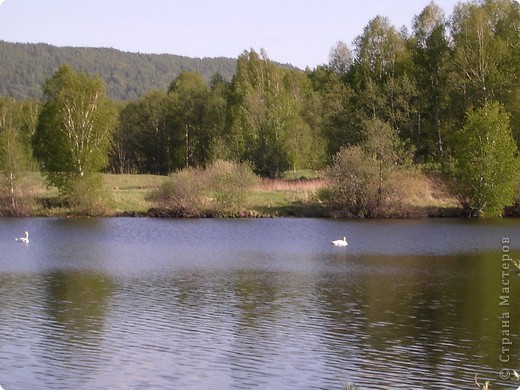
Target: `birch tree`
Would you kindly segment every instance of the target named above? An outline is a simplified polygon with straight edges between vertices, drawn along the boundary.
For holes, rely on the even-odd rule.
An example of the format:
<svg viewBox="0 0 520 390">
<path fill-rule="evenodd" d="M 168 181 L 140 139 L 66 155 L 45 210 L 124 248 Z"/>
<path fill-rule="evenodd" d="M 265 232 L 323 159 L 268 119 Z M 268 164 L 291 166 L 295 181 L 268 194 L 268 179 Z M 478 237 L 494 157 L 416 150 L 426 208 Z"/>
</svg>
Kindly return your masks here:
<svg viewBox="0 0 520 390">
<path fill-rule="evenodd" d="M 46 81 L 44 91 L 44 103 L 33 139 L 34 154 L 39 161 L 49 184 L 57 187 L 62 195 L 68 195 L 73 191 L 75 183 L 84 182 L 95 173 L 100 171 L 107 164 L 109 148 L 116 122 L 116 113 L 106 96 L 103 82 L 100 78 L 74 71 L 70 66 L 64 65 L 50 78 Z"/>
<path fill-rule="evenodd" d="M 354 85 L 360 110 L 358 115 L 362 115 L 362 120 L 379 118 L 398 130 L 402 138 L 412 138 L 417 114 L 415 105 L 418 95 L 417 87 L 410 75 L 412 67 L 411 54 L 406 42 L 405 35 L 390 24 L 390 20 L 379 16 L 371 20 L 354 42 L 355 46 L 356 60 L 352 66 Z"/>
<path fill-rule="evenodd" d="M 166 119 L 168 128 L 167 134 L 169 169 L 173 170 L 193 166 L 197 167 L 204 166 L 209 159 L 211 137 L 205 126 L 206 107 L 210 94 L 210 89 L 198 73 L 192 72 L 182 72 L 170 85 L 168 93 L 168 114 Z"/>
<path fill-rule="evenodd" d="M 447 104 L 446 90 L 448 82 L 448 67 L 450 62 L 451 50 L 447 33 L 447 22 L 443 10 L 432 2 L 414 19 L 412 36 L 415 79 L 420 92 L 417 102 L 419 113 L 416 136 L 412 138 L 422 158 L 430 158 L 435 156 L 438 161 L 444 157 L 445 141 L 445 120 L 444 116 Z"/>
<path fill-rule="evenodd" d="M 20 115 L 21 111 L 20 104 L 9 98 L 0 98 L 0 200 L 4 209 L 4 213 L 12 214 L 17 212 L 19 200 L 19 185 L 22 173 L 25 167 L 26 157 L 21 142 L 22 137 Z"/>
<path fill-rule="evenodd" d="M 513 115 L 511 124 L 515 135 L 520 135 L 518 107 L 520 100 L 520 80 L 518 76 L 520 71 L 520 36 L 520 8 L 516 2 L 509 0 L 489 0 L 481 2 L 460 3 L 456 8 L 451 19 L 451 32 L 454 48 L 454 52 L 450 77 L 452 85 L 449 93 L 452 116 L 459 119 L 458 125 L 464 125 L 459 112 L 466 112 L 469 108 L 482 106 L 486 102 L 492 100 L 501 102 L 507 111 Z"/>
<path fill-rule="evenodd" d="M 518 150 L 515 143 L 510 126 L 510 116 L 504 109 L 503 105 L 493 101 L 487 101 L 482 108 L 468 110 L 466 122 L 463 128 L 456 133 L 452 140 L 453 156 L 450 162 L 445 168 L 449 186 L 458 199 L 468 217 L 493 216 L 501 216 L 505 207 L 513 202 L 514 185 L 517 181 L 518 173 Z"/>
</svg>

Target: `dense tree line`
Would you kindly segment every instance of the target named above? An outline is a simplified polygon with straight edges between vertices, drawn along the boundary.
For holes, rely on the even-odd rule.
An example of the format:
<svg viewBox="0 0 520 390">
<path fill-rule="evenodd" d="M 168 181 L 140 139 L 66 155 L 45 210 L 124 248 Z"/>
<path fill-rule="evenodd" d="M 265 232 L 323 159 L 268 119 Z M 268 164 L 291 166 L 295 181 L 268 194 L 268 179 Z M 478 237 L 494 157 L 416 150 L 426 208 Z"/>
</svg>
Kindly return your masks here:
<svg viewBox="0 0 520 390">
<path fill-rule="evenodd" d="M 165 132 L 178 143 L 176 149 L 189 148 L 156 172 L 164 173 L 185 165 L 203 166 L 211 158 L 220 157 L 252 161 L 259 173 L 270 175 L 285 169 L 324 166 L 344 146 L 362 142 L 364 123 L 370 119 L 380 119 L 395 128 L 401 139 L 414 147 L 416 161 L 438 163 L 450 153 L 452 135 L 462 128 L 469 109 L 479 107 L 491 100 L 501 103 L 510 115 L 510 124 L 517 141 L 520 133 L 520 20 L 518 3 L 508 0 L 459 3 L 449 20 L 438 6 L 431 2 L 414 20 L 412 32 L 397 30 L 387 18 L 377 17 L 371 20 L 354 42 L 353 51 L 341 41 L 331 51 L 329 64 L 304 72 L 276 67 L 267 57 L 265 52 L 246 51 L 238 58 L 235 76 L 229 83 L 217 78 L 206 87 L 198 74 L 184 74 L 175 79 L 167 92 L 153 92 L 130 104 L 122 111 L 120 132 L 132 140 L 129 129 L 153 139 L 158 132 Z M 151 122 L 136 129 L 136 118 L 149 118 Z M 151 109 L 156 111 L 163 107 L 165 115 L 152 116 Z M 173 101 L 181 99 L 186 106 L 179 109 Z M 149 150 L 150 158 L 157 157 L 156 151 Z M 133 170 L 142 170 L 135 162 Z"/>
<path fill-rule="evenodd" d="M 134 172 L 164 174 L 186 167 L 203 167 L 218 159 L 251 162 L 259 175 L 273 177 L 290 168 L 323 167 L 326 160 L 323 137 L 317 124 L 320 118 L 318 93 L 313 89 L 311 80 L 302 71 L 283 69 L 270 61 L 265 53 L 259 54 L 252 50 L 244 52 L 238 59 L 236 73 L 232 81 L 228 84 L 217 75 L 208 86 L 197 72 L 183 72 L 172 82 L 167 91 L 154 91 L 126 105 L 121 111 L 119 128 L 116 132 L 111 167 L 116 172 Z"/>
<path fill-rule="evenodd" d="M 450 18 L 433 2 L 414 18 L 412 31 L 395 29 L 387 18 L 378 16 L 371 20 L 353 43 L 353 49 L 339 41 L 331 50 L 328 64 L 304 71 L 278 66 L 269 59 L 266 52 L 245 51 L 238 57 L 234 74 L 230 81 L 216 73 L 208 83 L 200 72 L 183 71 L 165 88 L 156 89 L 128 102 L 101 105 L 111 112 L 118 109 L 118 120 L 109 132 L 111 147 L 105 169 L 113 172 L 166 174 L 186 168 L 205 168 L 220 160 L 249 163 L 258 175 L 274 178 L 288 169 L 321 168 L 334 164 L 333 177 L 350 175 L 350 183 L 359 183 L 360 188 L 348 189 L 337 187 L 332 192 L 348 194 L 342 207 L 354 206 L 349 215 L 368 216 L 379 215 L 396 190 L 387 184 L 415 162 L 442 171 L 468 215 L 498 214 L 504 205 L 511 202 L 518 163 L 517 148 L 520 138 L 520 5 L 512 0 L 484 0 L 457 4 Z M 44 158 L 45 144 L 56 138 L 51 133 L 67 108 L 85 105 L 95 95 L 81 95 L 90 83 L 98 85 L 92 89 L 104 96 L 103 81 L 89 81 L 68 67 L 62 67 L 46 83 L 43 107 L 33 139 L 34 152 L 46 170 L 61 153 L 54 151 Z M 83 84 L 68 91 L 69 102 L 54 109 L 52 105 L 61 100 L 54 97 L 53 80 L 65 81 L 67 72 L 73 78 L 85 79 Z M 105 115 L 98 128 L 113 116 Z"/>
</svg>

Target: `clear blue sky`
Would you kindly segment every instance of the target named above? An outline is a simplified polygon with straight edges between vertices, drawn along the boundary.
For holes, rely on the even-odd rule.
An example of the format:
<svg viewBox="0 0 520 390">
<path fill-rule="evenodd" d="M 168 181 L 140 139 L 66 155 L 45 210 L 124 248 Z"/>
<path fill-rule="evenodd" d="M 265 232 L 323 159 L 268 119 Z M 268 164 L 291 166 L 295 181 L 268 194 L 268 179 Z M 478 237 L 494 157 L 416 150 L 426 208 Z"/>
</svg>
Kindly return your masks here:
<svg viewBox="0 0 520 390">
<path fill-rule="evenodd" d="M 236 57 L 245 50 L 264 48 L 271 59 L 303 68 L 307 66 L 311 68 L 327 62 L 330 49 L 339 39 L 350 45 L 373 17 L 379 15 L 388 17 L 394 26 L 411 26 L 412 19 L 428 4 L 428 0 L 250 0 L 11 0 L 0 0 L 0 40 L 11 42 L 45 43 L 62 46 L 111 47 L 126 51 L 146 53 L 165 53 L 199 57 Z M 445 11 L 446 15 L 451 15 L 457 0 L 436 0 L 437 4 Z"/>
</svg>

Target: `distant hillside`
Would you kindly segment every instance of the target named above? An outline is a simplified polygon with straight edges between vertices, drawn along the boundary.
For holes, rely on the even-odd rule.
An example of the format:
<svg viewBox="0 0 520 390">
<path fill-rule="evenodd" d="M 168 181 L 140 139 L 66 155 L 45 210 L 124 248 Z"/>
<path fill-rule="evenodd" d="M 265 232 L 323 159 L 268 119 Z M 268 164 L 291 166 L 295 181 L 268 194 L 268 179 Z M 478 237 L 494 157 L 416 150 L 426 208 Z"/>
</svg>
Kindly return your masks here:
<svg viewBox="0 0 520 390">
<path fill-rule="evenodd" d="M 76 70 L 80 70 L 92 74 L 98 74 L 105 80 L 108 97 L 119 100 L 125 100 L 134 99 L 154 89 L 166 90 L 171 82 L 184 70 L 198 72 L 207 81 L 211 80 L 214 74 L 218 73 L 226 80 L 231 80 L 235 71 L 236 59 L 228 58 L 207 58 L 199 59 L 167 54 L 150 54 L 130 53 L 108 48 L 88 48 L 58 47 L 46 44 L 31 44 L 11 43 L 0 40 L 0 95 L 11 96 L 16 98 L 41 97 L 44 81 L 56 71 L 58 67 L 65 63 L 69 64 Z"/>
</svg>

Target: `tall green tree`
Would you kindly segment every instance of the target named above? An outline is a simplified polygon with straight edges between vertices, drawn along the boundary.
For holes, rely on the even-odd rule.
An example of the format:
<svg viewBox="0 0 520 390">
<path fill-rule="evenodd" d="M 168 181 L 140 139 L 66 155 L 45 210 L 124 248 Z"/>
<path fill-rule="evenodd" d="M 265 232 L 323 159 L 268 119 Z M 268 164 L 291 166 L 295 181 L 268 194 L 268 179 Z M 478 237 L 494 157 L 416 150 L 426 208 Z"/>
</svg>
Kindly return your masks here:
<svg viewBox="0 0 520 390">
<path fill-rule="evenodd" d="M 264 50 L 259 54 L 253 50 L 242 53 L 237 62 L 237 71 L 231 85 L 230 108 L 232 123 L 230 144 L 238 151 L 239 161 L 250 161 L 255 171 L 262 176 L 275 177 L 290 168 L 310 167 L 323 162 L 323 144 L 319 139 L 320 134 L 310 112 L 318 112 L 314 91 L 303 73 L 299 74 L 281 69 L 269 59 Z M 316 137 L 314 147 L 310 147 L 312 137 Z"/>
<path fill-rule="evenodd" d="M 109 148 L 116 123 L 116 113 L 113 106 L 106 96 L 103 82 L 101 78 L 74 71 L 69 65 L 63 65 L 46 81 L 44 91 L 44 103 L 33 139 L 34 154 L 39 161 L 49 184 L 57 187 L 63 195 L 68 195 L 73 191 L 76 184 L 81 183 L 79 187 L 86 188 L 82 185 L 96 173 L 107 165 Z"/>
<path fill-rule="evenodd" d="M 168 91 L 168 109 L 167 119 L 168 133 L 167 138 L 169 166 L 170 170 L 193 166 L 193 167 L 204 166 L 209 159 L 211 148 L 211 137 L 205 125 L 205 114 L 210 92 L 209 87 L 197 72 L 182 72 L 171 84 Z"/>
<path fill-rule="evenodd" d="M 452 97 L 450 104 L 452 117 L 460 118 L 457 125 L 461 126 L 464 119 L 460 117 L 460 112 L 465 112 L 468 108 L 482 106 L 487 100 L 493 100 L 501 102 L 507 110 L 514 115 L 513 119 L 514 133 L 517 134 L 520 130 L 516 127 L 518 122 L 518 105 L 520 101 L 520 54 L 520 7 L 514 0 L 487 0 L 486 1 L 462 3 L 458 4 L 451 18 L 451 32 L 454 48 L 450 77 L 451 87 L 448 94 Z"/>
<path fill-rule="evenodd" d="M 286 113 L 287 121 L 285 125 L 287 129 L 285 143 L 290 163 L 290 167 L 294 170 L 301 169 L 319 169 L 324 167 L 327 161 L 326 154 L 326 143 L 322 133 L 321 124 L 321 105 L 319 101 L 319 95 L 314 91 L 312 83 L 308 75 L 296 70 L 283 70 L 283 83 L 286 96 Z"/>
<path fill-rule="evenodd" d="M 286 128 L 288 109 L 282 81 L 282 74 L 280 69 L 270 61 L 264 51 L 261 56 L 253 50 L 245 52 L 238 58 L 236 74 L 232 82 L 232 111 L 234 140 L 234 146 L 239 150 L 242 161 L 250 161 L 253 165 L 255 172 L 263 176 L 273 177 L 288 169 L 290 165 L 288 153 L 285 147 Z"/>
<path fill-rule="evenodd" d="M 356 58 L 352 67 L 350 79 L 356 93 L 357 115 L 361 116 L 359 123 L 371 118 L 378 118 L 396 128 L 403 138 L 412 138 L 415 131 L 417 112 L 415 103 L 418 93 L 414 78 L 411 76 L 412 58 L 407 43 L 405 34 L 396 30 L 390 23 L 389 19 L 378 16 L 370 21 L 364 29 L 362 34 L 356 38 L 355 43 Z"/>
<path fill-rule="evenodd" d="M 137 173 L 168 174 L 169 170 L 167 160 L 166 113 L 168 98 L 164 91 L 152 91 L 139 99 L 128 103 L 121 111 L 119 117 L 119 125 L 115 134 L 111 156 L 113 170 L 118 173 Z"/>
<path fill-rule="evenodd" d="M 448 101 L 447 87 L 448 83 L 448 69 L 452 52 L 447 33 L 447 21 L 441 8 L 432 2 L 413 20 L 413 33 L 411 37 L 415 79 L 420 93 L 417 100 L 418 122 L 415 133 L 411 140 L 417 148 L 418 153 L 423 160 L 432 160 L 436 161 L 442 158 L 445 152 L 445 135 L 447 124 L 444 117 Z"/>
<path fill-rule="evenodd" d="M 501 216 L 505 207 L 513 202 L 514 186 L 517 181 L 518 157 L 518 152 L 509 123 L 510 116 L 501 104 L 489 100 L 481 108 L 468 110 L 466 122 L 462 129 L 455 134 L 451 141 L 453 152 L 451 162 L 445 168 L 449 185 L 458 198 L 468 217 L 491 216 Z"/>
<path fill-rule="evenodd" d="M 10 215 L 18 215 L 24 213 L 24 205 L 28 203 L 23 198 L 24 187 L 22 181 L 23 178 L 30 166 L 31 158 L 31 153 L 30 145 L 27 141 L 30 136 L 32 119 L 29 114 L 34 105 L 32 101 L 20 102 L 10 98 L 0 98 L 0 201 L 5 201 L 0 207 L 6 208 L 4 212 Z"/>
<path fill-rule="evenodd" d="M 208 162 L 212 163 L 217 160 L 238 161 L 239 159 L 235 150 L 229 147 L 231 140 L 231 135 L 229 131 L 231 127 L 231 119 L 229 107 L 229 94 L 230 86 L 228 82 L 225 82 L 220 74 L 215 74 L 210 84 L 210 94 L 206 106 L 204 118 L 204 126 L 210 137 L 210 150 L 207 157 Z"/>
<path fill-rule="evenodd" d="M 350 83 L 344 81 L 344 77 L 337 72 L 331 71 L 330 66 L 320 66 L 313 71 L 309 76 L 318 99 L 319 114 L 314 117 L 319 117 L 319 121 L 314 125 L 320 129 L 320 134 L 324 140 L 326 147 L 327 163 L 332 163 L 335 155 L 339 152 L 342 147 L 360 142 L 361 138 L 361 120 L 360 115 L 356 115 L 355 92 Z"/>
</svg>

